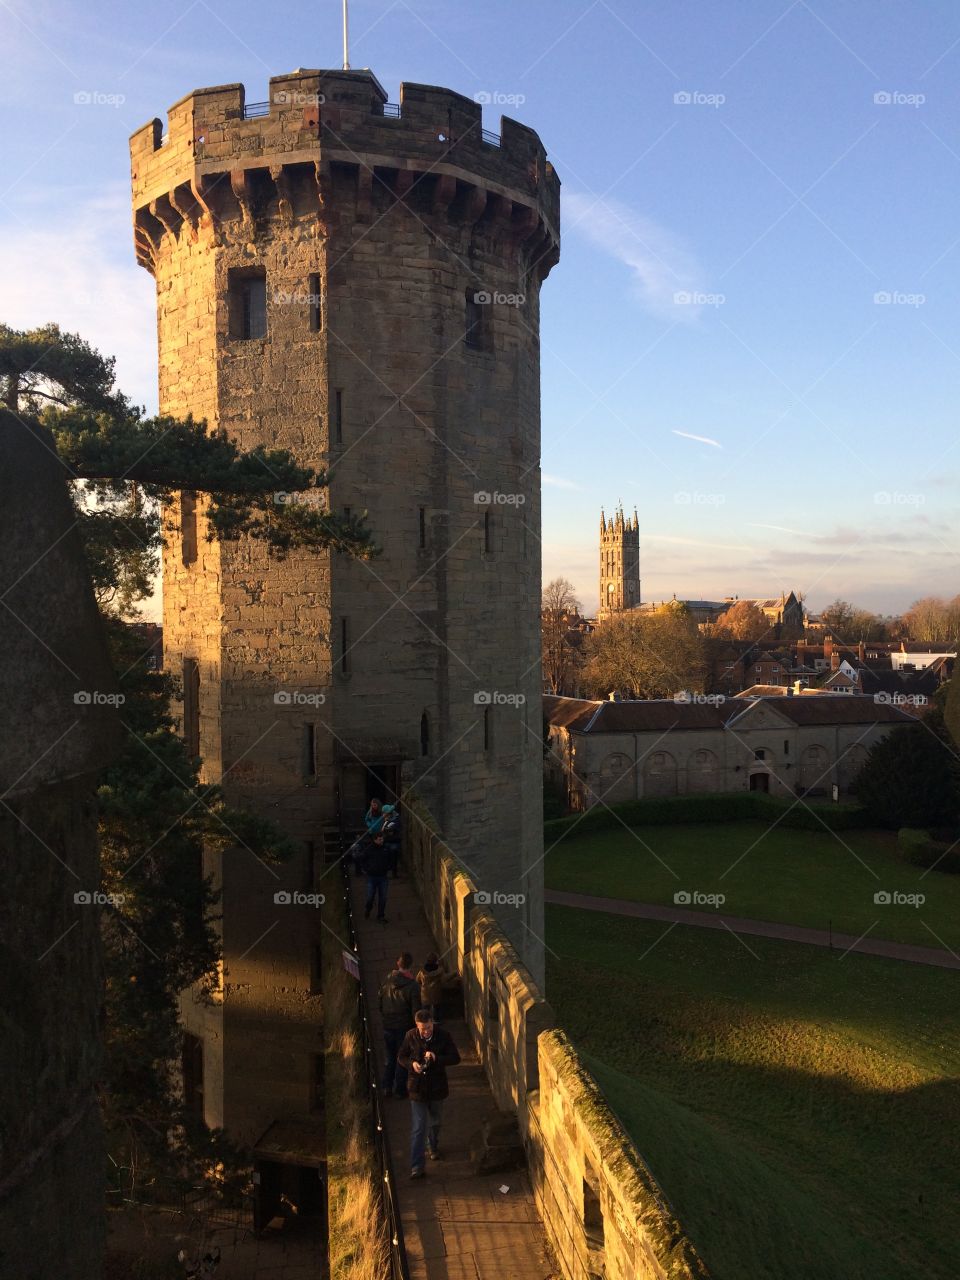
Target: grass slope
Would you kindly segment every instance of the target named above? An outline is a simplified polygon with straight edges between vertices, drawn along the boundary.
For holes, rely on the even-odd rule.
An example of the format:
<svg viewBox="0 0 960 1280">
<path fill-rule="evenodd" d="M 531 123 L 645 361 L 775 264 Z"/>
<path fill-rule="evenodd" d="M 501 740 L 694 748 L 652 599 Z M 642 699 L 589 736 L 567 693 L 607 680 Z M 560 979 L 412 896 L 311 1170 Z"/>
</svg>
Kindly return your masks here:
<svg viewBox="0 0 960 1280">
<path fill-rule="evenodd" d="M 545 864 L 547 888 L 672 906 L 676 890 L 725 894 L 724 913 L 818 928 L 859 936 L 869 930 L 871 937 L 960 951 L 960 876 L 924 871 L 897 857 L 895 834 L 881 831 L 809 832 L 750 822 L 615 828 L 579 835 L 574 831 L 549 849 Z M 873 896 L 879 890 L 926 895 L 922 906 L 876 905 Z"/>
<path fill-rule="evenodd" d="M 955 1017 L 957 974 L 864 956 L 845 956 L 751 937 L 748 949 L 732 936 L 557 908 L 548 908 L 548 989 L 560 1021 L 581 1048 L 717 1280 L 906 1280 L 921 1273 L 928 1280 L 951 1280 L 956 1274 L 955 1242 L 960 1234 L 960 1028 Z"/>
</svg>

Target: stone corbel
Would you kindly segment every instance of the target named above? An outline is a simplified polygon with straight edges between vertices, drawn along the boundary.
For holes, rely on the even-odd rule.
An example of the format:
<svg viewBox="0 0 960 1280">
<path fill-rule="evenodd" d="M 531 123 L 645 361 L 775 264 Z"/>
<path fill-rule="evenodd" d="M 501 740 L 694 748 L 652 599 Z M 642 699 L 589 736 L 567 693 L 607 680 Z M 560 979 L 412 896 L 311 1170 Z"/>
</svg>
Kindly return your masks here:
<svg viewBox="0 0 960 1280">
<path fill-rule="evenodd" d="M 157 220 L 174 242 L 177 240 L 180 227 L 183 221 L 166 194 L 150 202 L 149 207 L 150 214 Z"/>
<path fill-rule="evenodd" d="M 249 177 L 249 171 L 245 169 L 234 169 L 229 172 L 231 189 L 240 206 L 244 224 L 251 225 L 253 221 L 252 212 L 252 195 Z"/>
<path fill-rule="evenodd" d="M 198 227 L 204 225 L 214 232 L 218 231 L 218 220 L 213 207 L 212 196 L 213 185 L 206 175 L 200 174 L 190 178 L 190 190 L 198 206 L 202 212 L 198 221 Z"/>
<path fill-rule="evenodd" d="M 286 225 L 291 225 L 293 218 L 293 205 L 289 171 L 282 165 L 272 165 L 270 169 L 270 175 L 275 185 L 278 196 L 278 204 L 280 220 Z"/>
<path fill-rule="evenodd" d="M 368 166 L 360 165 L 357 171 L 357 222 L 369 222 L 372 215 L 372 198 L 373 172 Z"/>
<path fill-rule="evenodd" d="M 317 203 L 317 210 L 319 221 L 324 232 L 329 233 L 335 218 L 334 206 L 330 202 L 329 196 L 332 190 L 331 174 L 329 161 L 319 159 L 314 162 L 313 170 Z"/>
<path fill-rule="evenodd" d="M 464 219 L 467 223 L 475 225 L 484 215 L 488 201 L 488 193 L 485 189 L 478 187 L 472 187 L 464 201 L 463 214 Z"/>
<path fill-rule="evenodd" d="M 169 194 L 170 205 L 182 220 L 181 226 L 186 228 L 187 237 L 192 241 L 196 241 L 199 219 L 197 208 L 195 201 L 191 200 L 189 189 L 183 185 L 173 189 Z"/>
<path fill-rule="evenodd" d="M 407 169 L 398 169 L 394 181 L 394 192 L 397 200 L 403 202 L 414 184 L 415 173 L 411 170 Z"/>
<path fill-rule="evenodd" d="M 148 210 L 142 209 L 136 212 L 134 223 L 134 235 L 136 255 L 139 262 L 152 273 L 155 273 L 157 258 L 157 244 L 147 225 L 146 220 L 150 215 Z"/>
<path fill-rule="evenodd" d="M 437 175 L 434 185 L 432 200 L 432 213 L 437 216 L 445 216 L 456 193 L 456 179 L 450 175 Z"/>
</svg>

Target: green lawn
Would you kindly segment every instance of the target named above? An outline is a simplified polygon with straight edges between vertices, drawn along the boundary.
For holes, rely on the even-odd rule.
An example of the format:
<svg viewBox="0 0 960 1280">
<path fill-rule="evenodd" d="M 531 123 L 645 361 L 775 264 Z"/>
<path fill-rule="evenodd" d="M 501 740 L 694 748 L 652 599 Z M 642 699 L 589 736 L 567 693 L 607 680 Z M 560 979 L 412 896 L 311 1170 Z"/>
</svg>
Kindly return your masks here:
<svg viewBox="0 0 960 1280">
<path fill-rule="evenodd" d="M 960 1024 L 957 1015 L 958 974 L 951 971 L 755 938 L 739 941 L 731 935 L 555 907 L 547 908 L 548 994 L 562 1024 L 580 1048 L 717 1280 L 954 1280 L 960 1224 Z"/>
<path fill-rule="evenodd" d="M 547 888 L 671 905 L 678 890 L 725 895 L 724 913 L 833 930 L 858 937 L 869 929 L 871 937 L 960 951 L 960 877 L 914 867 L 897 857 L 895 834 L 882 831 L 810 832 L 752 822 L 729 823 L 651 826 L 627 829 L 621 826 L 579 835 L 575 829 L 549 849 L 545 862 Z M 873 895 L 879 891 L 925 895 L 923 905 L 876 905 Z"/>
</svg>

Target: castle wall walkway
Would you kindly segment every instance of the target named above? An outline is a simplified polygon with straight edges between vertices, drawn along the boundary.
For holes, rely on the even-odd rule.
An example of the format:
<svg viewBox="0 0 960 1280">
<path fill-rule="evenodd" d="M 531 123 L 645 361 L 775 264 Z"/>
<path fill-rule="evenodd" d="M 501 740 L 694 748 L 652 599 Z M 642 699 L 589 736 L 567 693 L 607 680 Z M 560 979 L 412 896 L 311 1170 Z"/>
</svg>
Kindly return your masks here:
<svg viewBox="0 0 960 1280">
<path fill-rule="evenodd" d="M 409 1180 L 410 1103 L 394 1098 L 384 1102 L 385 1124 L 396 1182 L 411 1280 L 541 1280 L 551 1280 L 559 1274 L 553 1268 L 528 1173 L 524 1171 L 487 1175 L 474 1174 L 469 1152 L 470 1139 L 495 1106 L 493 1094 L 462 1017 L 442 1020 L 461 1052 L 462 1064 L 449 1070 L 450 1096 L 445 1106 L 441 1136 L 442 1162 L 429 1162 L 423 1180 Z M 414 886 L 408 877 L 390 881 L 386 925 L 363 917 L 366 880 L 352 876 L 352 905 L 362 977 L 380 1072 L 383 1068 L 383 1036 L 377 1006 L 377 991 L 402 950 L 411 951 L 417 968 L 431 951 L 444 952 L 432 935 Z M 448 969 L 456 969 L 455 959 L 448 955 L 443 958 Z"/>
</svg>

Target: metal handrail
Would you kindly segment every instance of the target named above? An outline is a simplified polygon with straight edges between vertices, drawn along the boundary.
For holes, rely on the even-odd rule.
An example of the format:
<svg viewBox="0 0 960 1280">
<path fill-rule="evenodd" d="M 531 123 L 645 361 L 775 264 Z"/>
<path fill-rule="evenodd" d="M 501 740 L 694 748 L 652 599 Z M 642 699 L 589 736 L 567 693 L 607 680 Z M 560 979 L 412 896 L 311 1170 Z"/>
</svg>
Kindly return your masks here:
<svg viewBox="0 0 960 1280">
<path fill-rule="evenodd" d="M 389 1145 L 386 1139 L 375 1056 L 370 1036 L 365 994 L 361 980 L 358 990 L 358 1009 L 366 1068 L 365 1074 L 371 1108 L 371 1136 L 379 1159 L 381 1179 L 380 1184 L 385 1217 L 388 1224 L 392 1280 L 410 1280 L 410 1273 L 396 1188 L 396 1181 Z M 359 947 L 355 929 L 351 901 L 349 872 L 344 861 L 341 862 L 349 941 L 353 952 L 359 956 Z"/>
<path fill-rule="evenodd" d="M 499 148 L 502 143 L 501 135 L 494 133 L 489 130 L 483 129 L 481 132 L 481 138 L 484 143 Z"/>
<path fill-rule="evenodd" d="M 245 104 L 243 110 L 243 118 L 246 119 L 268 115 L 270 111 L 270 101 Z"/>
<path fill-rule="evenodd" d="M 383 104 L 383 116 L 390 118 L 401 118 L 401 106 L 402 105 L 388 102 Z"/>
</svg>

